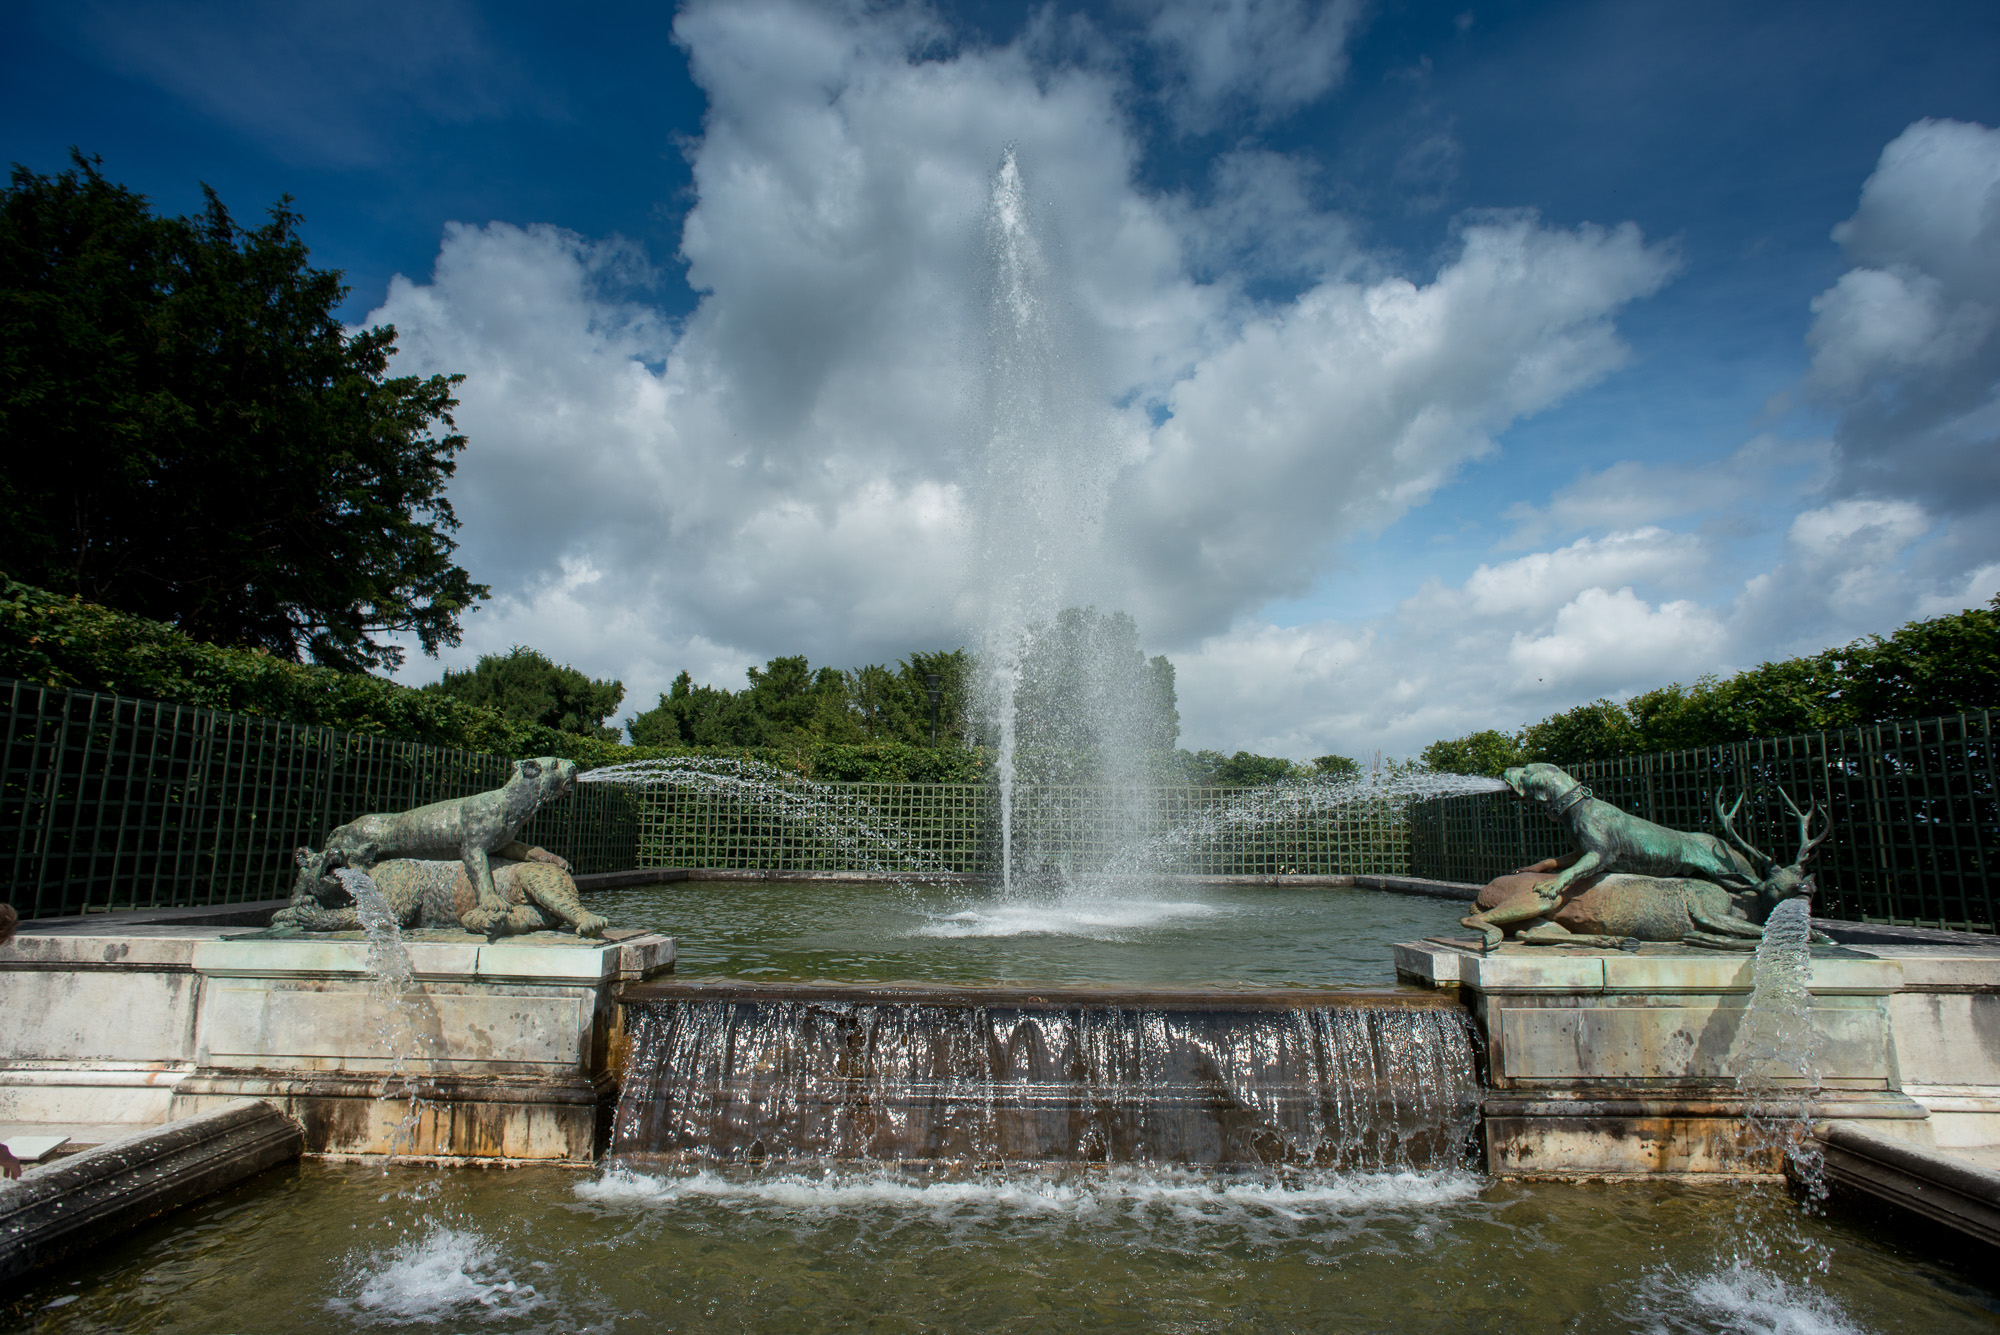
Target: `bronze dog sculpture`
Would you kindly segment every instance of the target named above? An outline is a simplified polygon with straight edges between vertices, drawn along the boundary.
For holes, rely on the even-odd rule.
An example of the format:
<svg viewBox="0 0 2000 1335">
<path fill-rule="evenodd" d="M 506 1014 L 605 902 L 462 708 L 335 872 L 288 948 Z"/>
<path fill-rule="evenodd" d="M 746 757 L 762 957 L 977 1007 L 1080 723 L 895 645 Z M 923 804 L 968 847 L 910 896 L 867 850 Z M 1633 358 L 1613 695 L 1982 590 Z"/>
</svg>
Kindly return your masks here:
<svg viewBox="0 0 2000 1335">
<path fill-rule="evenodd" d="M 512 934 L 569 926 L 581 937 L 601 937 L 607 920 L 584 909 L 574 881 L 561 860 L 535 847 L 529 860 L 489 859 L 493 880 L 510 905 L 500 930 Z M 378 863 L 369 873 L 398 927 L 459 927 L 477 906 L 477 898 L 462 862 L 395 859 Z M 275 913 L 270 927 L 317 931 L 361 930 L 364 926 L 358 908 L 336 877 L 322 883 L 323 894 L 298 901 Z"/>
<path fill-rule="evenodd" d="M 560 799 L 574 782 L 578 767 L 573 762 L 552 757 L 514 761 L 512 774 L 502 788 L 468 797 L 435 803 L 406 812 L 367 814 L 335 829 L 318 852 L 305 847 L 297 850 L 298 873 L 293 903 L 320 899 L 324 883 L 337 868 L 369 869 L 379 863 L 397 859 L 456 859 L 462 864 L 478 901 L 462 922 L 470 930 L 499 934 L 512 907 L 495 883 L 488 859 L 492 854 L 524 862 L 540 852 L 540 860 L 552 859 L 568 872 L 568 863 L 519 842 L 519 831 L 542 805 Z"/>
<path fill-rule="evenodd" d="M 1813 893 L 1814 883 L 1803 867 L 1830 832 L 1830 824 L 1815 837 L 1810 830 L 1817 806 L 1803 813 L 1781 789 L 1786 805 L 1800 822 L 1800 851 L 1793 864 L 1781 865 L 1739 836 L 1732 825 L 1743 799 L 1724 812 L 1719 795 L 1714 806 L 1724 837 L 1670 831 L 1599 801 L 1554 766 L 1529 766 L 1554 779 L 1508 770 L 1509 783 L 1519 792 L 1539 789 L 1556 793 L 1552 815 L 1564 826 L 1579 851 L 1494 880 L 1480 893 L 1475 912 L 1461 921 L 1482 933 L 1484 950 L 1498 945 L 1510 927 L 1529 943 L 1636 947 L 1639 941 L 1675 941 L 1721 949 L 1754 949 L 1771 910 L 1784 899 Z M 1564 817 L 1587 804 L 1584 818 L 1565 822 Z M 1673 870 L 1649 873 L 1647 868 L 1664 866 Z"/>
</svg>

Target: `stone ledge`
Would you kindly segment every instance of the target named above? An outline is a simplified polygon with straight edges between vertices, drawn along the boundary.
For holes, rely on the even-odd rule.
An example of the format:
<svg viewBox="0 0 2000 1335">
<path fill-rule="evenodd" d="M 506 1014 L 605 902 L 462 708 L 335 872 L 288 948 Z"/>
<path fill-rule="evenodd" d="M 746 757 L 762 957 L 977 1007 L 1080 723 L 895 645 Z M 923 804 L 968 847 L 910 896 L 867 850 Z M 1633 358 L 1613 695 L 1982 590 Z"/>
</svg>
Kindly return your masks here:
<svg viewBox="0 0 2000 1335">
<path fill-rule="evenodd" d="M 1453 937 L 1394 944 L 1395 966 L 1400 977 L 1431 986 L 1459 985 L 1493 997 L 1599 994 L 1746 996 L 1752 991 L 1753 957 L 1674 944 L 1649 943 L 1637 950 L 1526 945 L 1512 941 L 1484 954 Z M 1808 990 L 1816 996 L 1879 996 L 1896 992 L 1902 988 L 1905 961 L 1845 947 L 1815 948 Z"/>
<path fill-rule="evenodd" d="M 20 1180 L 0 1186 L 0 1279 L 11 1279 L 36 1266 L 99 1243 L 158 1214 L 183 1206 L 300 1155 L 305 1140 L 301 1126 L 269 1103 L 246 1099 L 170 1124 L 129 1135 L 68 1158 L 27 1171 Z"/>
<path fill-rule="evenodd" d="M 1990 1245 L 2000 1246 L 2000 1172 L 1932 1148 L 1888 1138 L 1869 1128 L 1838 1120 L 1824 1123 L 1815 1130 L 1824 1152 L 1827 1179 L 1835 1186 L 1856 1190 L 1935 1220 Z"/>
</svg>

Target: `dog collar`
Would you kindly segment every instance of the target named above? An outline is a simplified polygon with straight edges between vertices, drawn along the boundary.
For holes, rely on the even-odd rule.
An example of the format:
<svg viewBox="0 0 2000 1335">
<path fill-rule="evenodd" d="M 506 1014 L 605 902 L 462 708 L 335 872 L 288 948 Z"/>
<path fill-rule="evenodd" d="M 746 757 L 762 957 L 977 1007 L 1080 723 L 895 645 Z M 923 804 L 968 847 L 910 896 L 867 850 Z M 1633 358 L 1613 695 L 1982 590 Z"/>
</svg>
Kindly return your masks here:
<svg viewBox="0 0 2000 1335">
<path fill-rule="evenodd" d="M 1589 787 L 1580 783 L 1550 801 L 1549 811 L 1552 818 L 1561 816 L 1578 804 L 1595 796 Z"/>
</svg>

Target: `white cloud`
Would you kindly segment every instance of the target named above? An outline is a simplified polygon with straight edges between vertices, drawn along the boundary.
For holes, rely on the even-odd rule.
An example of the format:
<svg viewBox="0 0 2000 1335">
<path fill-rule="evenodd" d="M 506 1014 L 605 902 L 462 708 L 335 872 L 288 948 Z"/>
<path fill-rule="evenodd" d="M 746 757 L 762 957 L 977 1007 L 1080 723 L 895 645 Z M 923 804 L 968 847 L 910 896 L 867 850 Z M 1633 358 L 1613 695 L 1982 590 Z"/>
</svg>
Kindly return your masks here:
<svg viewBox="0 0 2000 1335">
<path fill-rule="evenodd" d="M 1246 320 L 1235 337 L 1201 360 L 1166 397 L 1173 416 L 1154 433 L 1148 458 L 1124 483 L 1113 506 L 1114 546 L 1134 563 L 1135 613 L 1171 642 L 1225 623 L 1246 604 L 1297 589 L 1320 568 L 1332 542 L 1392 523 L 1492 446 L 1494 432 L 1610 371 L 1625 355 L 1608 314 L 1663 282 L 1670 264 L 1632 229 L 1553 231 L 1518 216 L 1465 227 L 1458 252 L 1430 282 L 1328 280 L 1277 312 Z"/>
<path fill-rule="evenodd" d="M 1083 408 L 1074 439 L 1117 475 L 1107 549 L 1090 554 L 1080 587 L 1135 613 L 1156 648 L 1221 630 L 1269 596 L 1313 578 L 1331 545 L 1417 506 L 1507 425 L 1602 375 L 1625 356 L 1610 316 L 1664 281 L 1672 261 L 1629 228 L 1551 229 L 1520 213 L 1469 220 L 1434 274 L 1392 275 L 1353 248 L 1347 223 L 1309 205 L 1293 165 L 1264 154 L 1230 168 L 1286 204 L 1263 233 L 1247 211 L 1226 219 L 1141 190 L 1115 72 L 1039 64 L 1019 46 L 935 58 L 936 31 L 921 12 L 894 8 L 865 18 L 772 0 L 689 5 L 676 27 L 710 101 L 682 249 L 701 304 L 678 329 L 624 299 L 638 265 L 629 248 L 544 227 L 452 226 L 428 283 L 398 279 L 371 319 L 399 326 L 398 372 L 465 371 L 459 422 L 472 441 L 451 494 L 465 524 L 463 562 L 503 596 L 469 620 L 462 657 L 517 641 L 548 647 L 595 674 L 617 670 L 642 706 L 683 666 L 726 669 L 786 651 L 844 665 L 967 640 L 990 584 L 969 562 L 979 501 L 990 351 L 984 209 L 1004 147 L 1018 152 L 1051 268 L 1049 298 L 1071 334 L 1059 368 Z M 1319 246 L 1307 287 L 1295 300 L 1263 305 L 1242 295 L 1254 262 L 1214 260 Z M 1010 480 L 1055 536 L 1072 508 L 1037 490 L 1083 474 Z"/>
<path fill-rule="evenodd" d="M 1248 107 L 1261 121 L 1274 121 L 1316 100 L 1341 81 L 1347 69 L 1346 41 L 1363 8 L 1359 0 L 1166 0 L 1154 7 L 1145 33 L 1167 70 L 1163 94 L 1170 116 L 1187 131 L 1213 130 L 1226 113 Z"/>
<path fill-rule="evenodd" d="M 1518 527 L 1504 545 L 1522 547 L 1537 545 L 1567 533 L 1595 529 L 1626 529 L 1694 515 L 1726 513 L 1768 522 L 1773 516 L 1773 499 L 1797 489 L 1786 485 L 1789 476 L 1808 493 L 1821 489 L 1829 479 L 1833 442 L 1823 439 L 1783 439 L 1760 434 L 1722 460 L 1663 463 L 1619 460 L 1555 492 L 1544 505 L 1515 504 L 1504 515 Z"/>
<path fill-rule="evenodd" d="M 1809 387 L 1839 413 L 1840 489 L 1847 493 L 1909 496 L 1941 511 L 1962 513 L 2000 506 L 2000 131 L 1951 120 L 1916 122 L 1888 145 L 1864 187 L 1855 215 L 1833 231 L 1854 266 L 1812 303 L 1814 320 L 1807 340 L 1814 354 Z"/>
<path fill-rule="evenodd" d="M 1431 581 L 1385 616 L 1354 625 L 1328 622 L 1283 628 L 1249 617 L 1177 658 L 1185 745 L 1305 757 L 1328 753 L 1413 755 L 1429 742 L 1492 726 L 1508 730 L 1600 695 L 1617 700 L 1675 681 L 1731 672 L 1892 629 L 1915 616 L 1934 616 L 1984 604 L 2000 586 L 2000 563 L 1973 570 L 1930 559 L 1938 538 L 1936 520 L 1907 501 L 1842 500 L 1796 513 L 1773 562 L 1714 597 L 1705 597 L 1706 573 L 1722 563 L 1716 537 L 1654 528 L 1612 534 L 1478 568 L 1459 586 Z"/>
<path fill-rule="evenodd" d="M 1581 594 L 1607 584 L 1693 575 L 1705 561 L 1705 547 L 1695 535 L 1648 527 L 1633 531 L 1613 533 L 1601 539 L 1582 539 L 1555 551 L 1531 554 L 1496 566 L 1481 565 L 1466 582 L 1461 602 L 1469 612 L 1486 617 L 1533 615 L 1571 604 Z"/>
<path fill-rule="evenodd" d="M 1549 631 L 1542 635 L 1515 634 L 1507 654 L 1523 686 L 1530 675 L 1539 684 L 1586 688 L 1607 678 L 1621 682 L 1649 678 L 1656 682 L 1696 675 L 1708 669 L 1725 643 L 1724 629 L 1711 614 L 1687 599 L 1649 606 L 1627 586 L 1614 591 L 1588 588 L 1559 610 Z"/>
</svg>

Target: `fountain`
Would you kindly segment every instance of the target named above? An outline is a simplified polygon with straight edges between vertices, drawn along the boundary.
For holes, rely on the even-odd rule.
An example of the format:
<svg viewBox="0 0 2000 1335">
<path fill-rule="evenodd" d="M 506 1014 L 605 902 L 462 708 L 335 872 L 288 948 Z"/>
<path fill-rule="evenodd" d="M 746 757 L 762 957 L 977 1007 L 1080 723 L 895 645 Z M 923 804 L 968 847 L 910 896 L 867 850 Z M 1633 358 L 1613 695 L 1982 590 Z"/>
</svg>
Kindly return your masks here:
<svg viewBox="0 0 2000 1335">
<path fill-rule="evenodd" d="M 874 1329 L 1861 1329 L 1991 1323 L 1990 1282 L 1740 1181 L 1809 1161 L 1814 1118 L 1974 1140 L 2000 1117 L 2000 1061 L 1980 1054 L 1997 1007 L 1992 958 L 1811 944 L 1805 896 L 1778 897 L 1751 958 L 1664 940 L 1629 949 L 1466 939 L 1463 902 L 1396 899 L 1396 916 L 1364 920 L 1366 890 L 1338 886 L 1190 889 L 1205 851 L 1240 833 L 1494 782 L 1404 772 L 1286 785 L 1165 820 L 1142 799 L 1144 738 L 1114 708 L 1087 721 L 1094 779 L 1124 795 L 1102 821 L 1118 835 L 1086 858 L 1024 814 L 1039 719 L 1021 708 L 1073 606 L 1115 605 L 1093 558 L 1117 461 L 1093 409 L 1018 158 L 1008 152 L 989 196 L 989 425 L 975 539 L 992 582 L 979 633 L 986 714 L 999 757 L 997 894 L 975 886 L 852 793 L 741 764 L 671 760 L 606 767 L 583 780 L 748 796 L 775 819 L 828 829 L 844 863 L 888 886 L 730 887 L 704 919 L 689 900 L 665 901 L 659 925 L 709 939 L 732 896 L 785 940 L 686 951 L 716 978 L 674 972 L 681 946 L 661 931 L 586 933 L 597 915 L 525 905 L 512 834 L 466 860 L 464 896 L 418 862 L 329 868 L 353 920 L 302 905 L 290 937 L 186 929 L 112 936 L 25 932 L 6 982 L 18 1017 L 11 1099 L 56 1110 L 81 1089 L 140 1123 L 255 1095 L 296 1114 L 316 1161 L 161 1224 L 25 1291 L 41 1328 L 345 1329 L 374 1324 L 506 1330 L 864 1326 Z M 385 1156 L 596 1165 L 594 1172 L 475 1174 L 383 1162 Z M 1243 925 L 1288 895 L 1320 914 Z M 832 931 L 890 902 L 907 921 Z M 1345 951 L 1403 979 L 1324 966 Z M 590 902 L 627 921 L 637 902 L 598 890 Z M 1050 950 L 986 949 L 1033 936 Z"/>
</svg>

